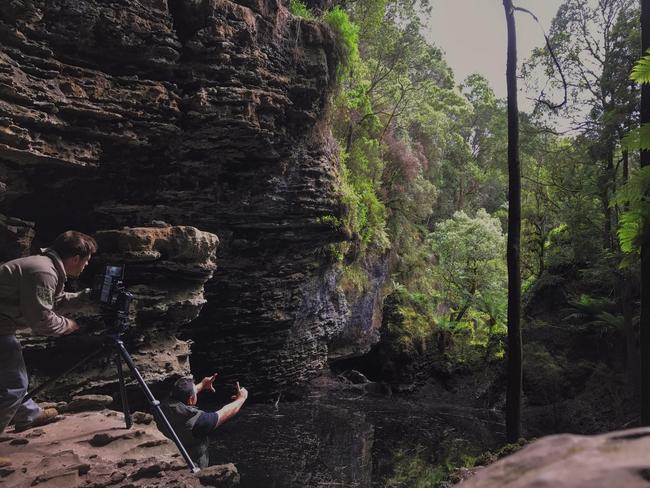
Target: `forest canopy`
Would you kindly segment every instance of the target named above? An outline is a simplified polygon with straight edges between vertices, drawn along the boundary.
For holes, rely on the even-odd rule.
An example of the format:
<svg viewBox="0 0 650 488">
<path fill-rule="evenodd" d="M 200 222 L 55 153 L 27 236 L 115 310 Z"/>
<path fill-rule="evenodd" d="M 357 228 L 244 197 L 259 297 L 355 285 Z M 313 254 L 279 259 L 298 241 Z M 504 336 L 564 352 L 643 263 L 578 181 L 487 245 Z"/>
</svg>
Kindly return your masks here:
<svg viewBox="0 0 650 488">
<path fill-rule="evenodd" d="M 341 224 L 350 230 L 352 241 L 326 248 L 353 289 L 362 289 L 368 283 L 358 277 L 371 261 L 387 260 L 392 274 L 386 303 L 395 313 L 386 313 L 384 321 L 397 343 L 426 345 L 440 331 L 462 332 L 458 340 L 469 341 L 474 348 L 489 348 L 489 353 L 502 358 L 506 315 L 505 236 L 508 208 L 507 128 L 506 101 L 497 97 L 486 78 L 478 73 L 457 81 L 441 50 L 424 39 L 423 26 L 431 12 L 430 4 L 408 0 L 358 0 L 324 12 L 292 0 L 294 14 L 328 23 L 338 37 L 345 60 L 338 73 L 338 88 L 330 110 L 330 125 L 338 143 L 341 166 L 340 194 L 349 211 Z M 519 73 L 529 93 L 536 93 L 538 100 L 531 113 L 519 112 L 522 186 L 522 227 L 521 258 L 524 299 L 526 303 L 547 284 L 567 279 L 574 280 L 573 303 L 616 303 L 609 320 L 621 322 L 621 333 L 632 334 L 637 309 L 624 305 L 624 298 L 638 294 L 638 274 L 639 194 L 648 185 L 649 175 L 639 168 L 638 131 L 640 88 L 629 76 L 640 52 L 639 3 L 635 0 L 566 0 L 559 9 L 548 32 L 548 44 L 540 34 L 539 47 L 519 64 Z M 561 98 L 565 87 L 567 100 L 560 108 L 552 107 L 547 98 Z"/>
</svg>

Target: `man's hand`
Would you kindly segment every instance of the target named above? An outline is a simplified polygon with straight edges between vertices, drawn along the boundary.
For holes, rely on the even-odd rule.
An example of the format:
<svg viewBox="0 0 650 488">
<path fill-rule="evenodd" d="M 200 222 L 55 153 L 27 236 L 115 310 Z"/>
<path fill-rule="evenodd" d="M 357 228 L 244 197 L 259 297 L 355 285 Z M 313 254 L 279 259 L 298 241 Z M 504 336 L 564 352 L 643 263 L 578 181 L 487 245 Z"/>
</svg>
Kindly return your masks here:
<svg viewBox="0 0 650 488">
<path fill-rule="evenodd" d="M 241 399 L 242 403 L 245 402 L 248 396 L 248 392 L 246 388 L 242 387 L 240 387 L 239 382 L 236 382 L 236 391 L 235 395 L 233 395 L 232 399 L 236 401 Z"/>
<path fill-rule="evenodd" d="M 238 413 L 245 402 L 248 396 L 248 392 L 245 388 L 241 387 L 237 381 L 236 386 L 236 392 L 232 398 L 232 402 L 226 405 L 217 411 L 218 416 L 218 420 L 216 426 L 218 426 L 224 423 L 230 419 Z"/>
<path fill-rule="evenodd" d="M 62 335 L 67 335 L 71 333 L 75 332 L 79 330 L 79 325 L 75 320 L 71 319 L 67 319 L 69 323 L 69 327 L 68 330 Z"/>
<path fill-rule="evenodd" d="M 200 392 L 208 390 L 208 391 L 215 392 L 215 390 L 213 386 L 213 384 L 216 379 L 218 375 L 218 373 L 214 373 L 212 376 L 203 378 L 204 379 L 197 385 L 197 392 Z"/>
</svg>

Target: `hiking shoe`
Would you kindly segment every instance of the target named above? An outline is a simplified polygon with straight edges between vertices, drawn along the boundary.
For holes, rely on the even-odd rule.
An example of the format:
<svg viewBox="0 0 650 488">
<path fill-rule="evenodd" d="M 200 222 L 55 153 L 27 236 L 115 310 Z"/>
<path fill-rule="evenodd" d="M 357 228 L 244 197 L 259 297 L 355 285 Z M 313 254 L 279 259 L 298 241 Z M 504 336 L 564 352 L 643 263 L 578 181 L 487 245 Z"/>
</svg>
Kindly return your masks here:
<svg viewBox="0 0 650 488">
<path fill-rule="evenodd" d="M 22 432 L 31 428 L 45 425 L 62 419 L 63 417 L 58 415 L 58 411 L 54 408 L 46 408 L 42 409 L 40 413 L 32 422 L 24 424 L 16 424 L 14 428 L 14 432 L 17 433 Z"/>
</svg>

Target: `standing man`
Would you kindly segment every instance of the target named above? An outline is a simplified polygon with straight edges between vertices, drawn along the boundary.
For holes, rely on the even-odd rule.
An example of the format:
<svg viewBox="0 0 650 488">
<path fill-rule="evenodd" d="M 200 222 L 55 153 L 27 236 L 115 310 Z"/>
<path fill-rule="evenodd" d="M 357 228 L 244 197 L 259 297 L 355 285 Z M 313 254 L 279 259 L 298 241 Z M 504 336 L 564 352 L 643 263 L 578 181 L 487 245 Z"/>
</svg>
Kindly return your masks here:
<svg viewBox="0 0 650 488">
<path fill-rule="evenodd" d="M 248 393 L 246 389 L 236 384 L 236 394 L 232 397 L 233 401 L 215 412 L 205 412 L 195 407 L 198 394 L 203 391 L 215 391 L 213 385 L 217 376 L 216 372 L 210 377 L 206 377 L 199 383 L 195 385 L 192 378 L 184 377 L 177 380 L 173 385 L 168 399 L 162 402 L 161 406 L 164 414 L 193 461 L 201 468 L 207 467 L 209 463 L 209 435 L 218 427 L 237 414 L 246 400 Z M 159 424 L 159 428 L 164 435 L 171 438 L 164 428 Z"/>
<path fill-rule="evenodd" d="M 22 402 L 28 388 L 28 377 L 22 353 L 22 348 L 16 337 L 16 329 L 30 327 L 35 335 L 61 336 L 77 331 L 79 327 L 76 321 L 57 314 L 54 310 L 55 306 L 75 300 L 88 293 L 64 293 L 64 286 L 68 277 L 76 278 L 80 275 L 97 249 L 97 243 L 92 237 L 75 231 L 68 231 L 58 236 L 50 248 L 42 250 L 42 254 L 13 260 L 0 265 L 0 433 L 13 421 L 17 432 L 53 421 L 58 414 L 55 408 L 41 409 L 32 399 Z"/>
</svg>

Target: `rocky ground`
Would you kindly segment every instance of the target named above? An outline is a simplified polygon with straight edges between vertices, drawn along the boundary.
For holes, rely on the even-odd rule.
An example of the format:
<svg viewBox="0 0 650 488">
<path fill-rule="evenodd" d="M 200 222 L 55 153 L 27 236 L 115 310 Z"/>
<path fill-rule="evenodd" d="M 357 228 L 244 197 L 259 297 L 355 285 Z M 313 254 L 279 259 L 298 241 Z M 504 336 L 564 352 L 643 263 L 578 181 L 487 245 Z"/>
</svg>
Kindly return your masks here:
<svg viewBox="0 0 650 488">
<path fill-rule="evenodd" d="M 637 488 L 650 486 L 650 459 L 648 455 L 650 448 L 650 428 L 639 428 L 593 436 L 583 436 L 567 434 L 549 436 L 534 442 L 523 449 L 497 462 L 477 471 L 475 475 L 459 485 L 463 488 L 513 488 L 536 487 L 571 488 L 612 488 L 616 487 Z"/>
<path fill-rule="evenodd" d="M 60 421 L 15 434 L 11 428 L 0 436 L 0 486 L 9 487 L 37 486 L 41 488 L 104 487 L 231 487 L 239 484 L 239 474 L 233 464 L 211 466 L 202 470 L 197 474 L 190 473 L 174 444 L 163 436 L 157 429 L 151 415 L 139 412 L 134 415 L 134 426 L 126 431 L 122 414 L 109 409 L 76 412 L 75 402 L 71 402 L 66 413 Z M 76 405 L 85 405 L 77 400 Z"/>
</svg>

